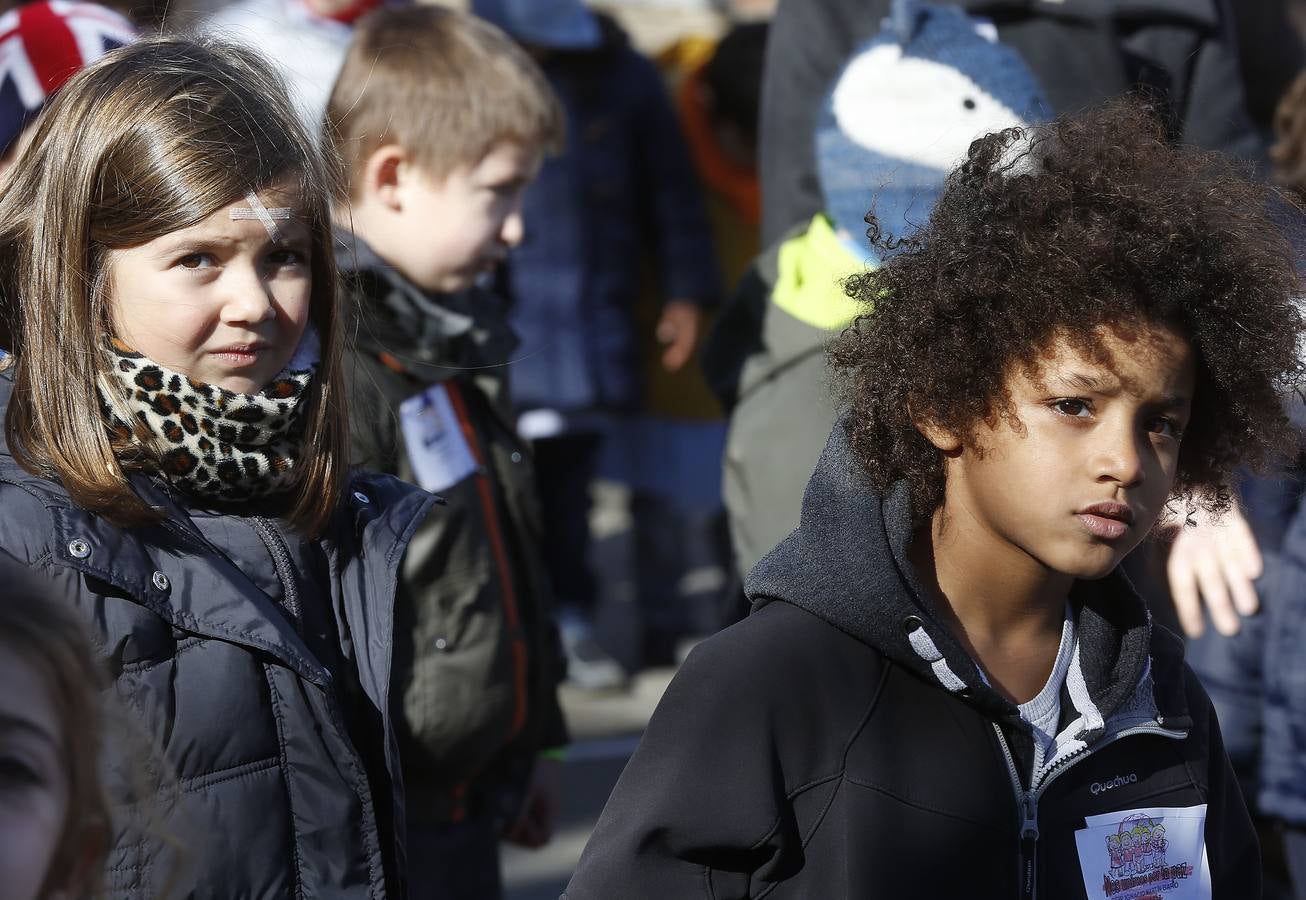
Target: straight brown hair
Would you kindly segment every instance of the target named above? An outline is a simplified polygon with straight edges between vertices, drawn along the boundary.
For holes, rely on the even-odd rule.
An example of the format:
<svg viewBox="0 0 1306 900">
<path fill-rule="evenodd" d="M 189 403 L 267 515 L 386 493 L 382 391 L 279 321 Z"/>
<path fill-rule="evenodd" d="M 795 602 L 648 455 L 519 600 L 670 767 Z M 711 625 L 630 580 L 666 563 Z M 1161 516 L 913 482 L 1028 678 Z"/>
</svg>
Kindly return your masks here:
<svg viewBox="0 0 1306 900">
<path fill-rule="evenodd" d="M 564 121 L 561 105 L 541 69 L 523 49 L 497 27 L 465 13 L 433 6 L 384 7 L 367 15 L 359 24 L 327 107 L 323 136 L 343 163 L 349 185 L 368 157 L 378 148 L 391 143 L 404 149 L 427 176 L 441 180 L 459 166 L 474 166 L 504 140 L 544 153 L 558 152 L 562 146 Z"/>
<path fill-rule="evenodd" d="M 306 402 L 300 475 L 294 487 L 289 518 L 296 528 L 311 535 L 322 532 L 343 491 L 349 465 L 347 415 L 342 379 L 336 269 L 331 236 L 332 175 L 317 142 L 300 123 L 279 77 L 255 51 L 208 41 L 152 39 L 112 51 L 70 79 L 37 121 L 35 134 L 0 184 L 0 296 L 12 330 L 14 386 L 4 425 L 10 451 L 27 472 L 60 480 L 75 504 L 125 528 L 160 521 L 164 513 L 146 504 L 131 487 L 129 472 L 157 467 L 158 456 L 147 445 L 143 454 L 109 438 L 97 388 L 108 371 L 107 344 L 112 333 L 106 259 L 110 250 L 134 247 L 199 222 L 252 191 L 291 181 L 312 236 L 310 317 L 322 341 L 322 359 Z"/>
</svg>

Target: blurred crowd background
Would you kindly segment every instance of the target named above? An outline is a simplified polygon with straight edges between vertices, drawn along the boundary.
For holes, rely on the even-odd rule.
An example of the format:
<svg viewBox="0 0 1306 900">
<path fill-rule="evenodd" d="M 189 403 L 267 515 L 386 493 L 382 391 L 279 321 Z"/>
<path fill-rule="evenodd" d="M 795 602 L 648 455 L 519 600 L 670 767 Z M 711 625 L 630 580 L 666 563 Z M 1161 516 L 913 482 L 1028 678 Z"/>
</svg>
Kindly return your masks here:
<svg viewBox="0 0 1306 900">
<path fill-rule="evenodd" d="M 604 40 L 624 40 L 660 76 L 651 101 L 638 64 L 610 107 L 597 108 L 583 95 L 591 72 L 544 51 L 537 55 L 570 116 L 567 153 L 547 162 L 525 200 L 526 237 L 497 279 L 514 305 L 511 317 L 522 341 L 512 372 L 520 431 L 535 443 L 559 622 L 570 671 L 562 696 L 575 742 L 567 755 L 561 829 L 544 851 L 508 850 L 505 859 L 509 897 L 557 897 L 600 808 L 670 674 L 695 642 L 747 613 L 742 580 L 757 556 L 795 521 L 794 499 L 827 432 L 814 425 L 776 485 L 735 482 L 736 509 L 727 514 L 729 406 L 738 400 L 740 371 L 757 348 L 738 346 L 740 305 L 766 249 L 813 214 L 796 202 L 773 222 L 767 187 L 763 81 L 777 54 L 766 49 L 777 0 L 609 0 L 591 5 L 604 16 Z M 258 44 L 302 89 L 306 119 L 318 121 L 348 34 L 349 0 L 150 0 L 109 3 L 145 30 L 212 33 Z M 1216 36 L 1235 63 L 1217 77 L 1238 80 L 1247 121 L 1227 148 L 1268 174 L 1279 106 L 1306 62 L 1306 0 L 1237 0 L 1227 6 L 1233 18 Z M 581 178 L 602 204 L 605 191 L 626 192 L 648 206 L 640 212 L 658 239 L 648 242 L 551 218 Z M 1184 0 L 1136 0 L 1121 14 L 1184 27 Z M 1038 5 L 1055 17 L 1056 1 L 987 3 L 999 32 Z M 612 308 L 579 307 L 571 282 L 608 278 L 618 285 L 602 300 Z M 1162 598 L 1166 593 L 1158 559 L 1140 558 L 1135 576 Z M 822 0 L 785 0 L 787 34 L 801 31 L 808 6 L 830 6 Z M 621 126 L 636 135 L 625 158 L 612 156 L 604 131 Z M 772 380 L 797 358 L 820 369 L 819 340 L 757 378 Z M 770 532 L 753 534 L 730 517 L 774 517 Z M 787 479 L 786 509 L 774 509 L 768 491 Z M 814 331 L 824 335 L 848 320 L 838 309 Z M 1156 617 L 1176 625 L 1175 614 L 1160 600 Z M 823 401 L 812 400 L 815 422 L 830 418 Z M 604 158 L 582 160 L 588 146 L 604 146 Z M 548 50 L 549 37 L 515 36 Z M 1139 82 L 1174 75 L 1141 72 Z M 440 4 L 467 10 L 468 1 Z"/>
</svg>

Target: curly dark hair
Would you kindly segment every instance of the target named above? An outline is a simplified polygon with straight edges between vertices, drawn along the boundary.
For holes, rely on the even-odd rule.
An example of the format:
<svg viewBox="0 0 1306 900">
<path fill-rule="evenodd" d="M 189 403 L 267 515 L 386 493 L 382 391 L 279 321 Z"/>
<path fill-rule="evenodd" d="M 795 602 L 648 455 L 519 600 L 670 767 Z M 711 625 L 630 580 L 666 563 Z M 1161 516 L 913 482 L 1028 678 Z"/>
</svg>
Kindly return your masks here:
<svg viewBox="0 0 1306 900">
<path fill-rule="evenodd" d="M 1302 317 L 1294 301 L 1299 285 L 1289 241 L 1273 217 L 1274 189 L 1246 179 L 1231 160 L 1170 144 L 1159 121 L 1136 101 L 1119 101 L 1078 116 L 1064 116 L 1049 125 L 990 134 L 972 143 L 965 161 L 952 173 L 928 221 L 912 237 L 895 245 L 883 266 L 851 278 L 844 288 L 870 308 L 834 342 L 829 355 L 850 412 L 845 421 L 854 454 L 880 489 L 901 478 L 909 481 L 919 519 L 927 519 L 944 497 L 944 459 L 912 423 L 929 422 L 971 443 L 976 426 L 1013 415 L 1005 384 L 1015 370 L 1034 374 L 1037 360 L 1056 338 L 1065 337 L 1089 357 L 1104 360 L 1101 326 L 1127 337 L 1159 324 L 1188 336 L 1197 356 L 1197 383 L 1191 420 L 1181 446 L 1175 492 L 1193 509 L 1197 503 L 1218 509 L 1229 504 L 1228 478 L 1235 465 L 1260 466 L 1296 445 L 1282 405 L 1283 392 L 1298 389 Z M 882 247 L 888 243 L 868 213 L 869 236 Z"/>
</svg>

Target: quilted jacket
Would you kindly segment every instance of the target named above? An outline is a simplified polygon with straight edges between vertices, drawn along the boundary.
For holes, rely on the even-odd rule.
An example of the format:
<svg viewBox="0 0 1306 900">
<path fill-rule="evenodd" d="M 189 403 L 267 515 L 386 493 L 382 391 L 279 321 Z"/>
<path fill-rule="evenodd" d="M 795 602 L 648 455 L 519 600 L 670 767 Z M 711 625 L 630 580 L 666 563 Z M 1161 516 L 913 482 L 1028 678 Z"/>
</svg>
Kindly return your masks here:
<svg viewBox="0 0 1306 900">
<path fill-rule="evenodd" d="M 117 898 L 294 898 L 298 900 L 374 900 L 402 894 L 403 803 L 389 693 L 396 573 L 410 537 L 433 503 L 433 497 L 386 476 L 355 476 L 326 533 L 307 544 L 321 571 L 297 573 L 313 583 L 334 614 L 341 644 L 330 668 L 316 657 L 284 611 L 259 585 L 259 577 L 238 568 L 231 555 L 204 538 L 186 509 L 149 478 L 135 478 L 137 492 L 167 513 L 166 522 L 140 529 L 122 529 L 74 506 L 58 483 L 27 474 L 0 443 L 0 551 L 44 572 L 87 619 L 112 675 L 120 726 L 115 732 L 135 739 L 111 745 L 108 789 L 115 813 L 107 877 L 108 895 Z M 6 406 L 13 381 L 0 372 L 0 406 Z"/>
</svg>

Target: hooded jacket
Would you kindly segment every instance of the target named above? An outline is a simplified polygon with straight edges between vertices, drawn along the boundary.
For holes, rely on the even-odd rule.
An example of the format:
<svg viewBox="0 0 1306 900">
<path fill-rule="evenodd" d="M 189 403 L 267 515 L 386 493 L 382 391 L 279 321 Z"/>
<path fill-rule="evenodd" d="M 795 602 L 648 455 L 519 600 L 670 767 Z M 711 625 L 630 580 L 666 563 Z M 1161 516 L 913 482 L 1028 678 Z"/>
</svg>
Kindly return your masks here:
<svg viewBox="0 0 1306 900">
<path fill-rule="evenodd" d="M 1037 774 L 1032 773 L 1030 732 L 1014 705 L 992 690 L 925 598 L 907 557 L 912 518 L 905 484 L 879 495 L 865 482 L 837 426 L 808 488 L 800 527 L 757 566 L 747 585 L 754 613 L 696 649 L 669 688 L 606 807 L 565 895 L 566 900 L 682 898 L 1050 898 L 1072 900 L 1109 895 L 1092 873 L 1110 864 L 1106 844 L 1079 838 L 1097 815 L 1121 833 L 1145 810 L 1206 808 L 1197 844 L 1175 841 L 1126 892 L 1164 877 L 1177 897 L 1251 898 L 1260 896 L 1260 862 L 1255 835 L 1229 766 L 1209 700 L 1183 661 L 1179 639 L 1151 625 L 1145 607 L 1121 575 L 1075 586 L 1070 599 L 1079 643 L 1062 691 L 1062 713 L 1056 747 Z M 1200 889 L 1203 851 L 1212 878 L 1210 891 Z"/>
<path fill-rule="evenodd" d="M 82 612 L 114 684 L 108 718 L 132 743 L 110 742 L 107 787 L 114 815 L 105 891 L 111 898 L 313 898 L 319 900 L 373 900 L 402 895 L 404 804 L 389 689 L 397 569 L 413 531 L 430 509 L 434 498 L 386 476 L 355 476 L 325 532 L 316 539 L 296 538 L 277 523 L 245 516 L 201 514 L 184 506 L 151 477 L 132 476 L 137 493 L 167 516 L 161 524 L 124 530 L 75 506 L 59 484 L 21 470 L 0 439 L 0 551 L 50 577 L 54 595 Z M 291 580 L 306 604 L 311 597 L 334 646 L 320 654 L 326 643 L 288 615 Z M 6 408 L 14 382 L 0 372 L 0 413 Z M 256 571 L 248 562 L 256 553 L 279 561 Z"/>
<path fill-rule="evenodd" d="M 568 738 L 556 692 L 566 668 L 551 615 L 551 590 L 539 551 L 542 529 L 530 448 L 517 437 L 507 405 L 506 365 L 516 342 L 504 319 L 499 298 L 478 288 L 455 294 L 425 293 L 383 260 L 361 239 L 341 232 L 339 257 L 356 338 L 346 356 L 353 456 L 362 465 L 420 485 L 402 409 L 416 399 L 447 399 L 468 453 L 462 471 L 449 470 L 445 483 L 422 485 L 438 491 L 445 506 L 416 530 L 401 570 L 395 680 L 403 711 L 401 742 L 410 822 L 421 826 L 457 820 L 487 803 L 503 804 L 498 814 L 512 817 L 538 751 L 566 745 Z"/>
</svg>

